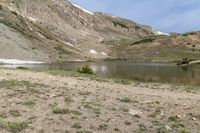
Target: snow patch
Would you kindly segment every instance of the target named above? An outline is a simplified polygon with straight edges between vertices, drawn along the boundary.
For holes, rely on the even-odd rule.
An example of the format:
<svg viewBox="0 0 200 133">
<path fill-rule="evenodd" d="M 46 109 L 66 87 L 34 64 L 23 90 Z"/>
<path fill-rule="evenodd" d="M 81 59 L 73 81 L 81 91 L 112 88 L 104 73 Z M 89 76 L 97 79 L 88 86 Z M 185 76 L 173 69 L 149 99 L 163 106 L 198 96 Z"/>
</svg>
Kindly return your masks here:
<svg viewBox="0 0 200 133">
<path fill-rule="evenodd" d="M 78 8 L 91 15 L 95 14 L 77 5 L 73 3 L 72 4 L 72 5 Z"/>
<path fill-rule="evenodd" d="M 98 54 L 93 48 L 91 51 L 90 49 L 90 54 Z"/>
<path fill-rule="evenodd" d="M 170 34 L 162 32 L 158 30 L 152 28 L 153 32 L 157 35 L 165 35 L 169 36 Z"/>
<path fill-rule="evenodd" d="M 33 61 L 29 61 L 14 59 L 0 59 L 0 65 L 1 63 L 4 64 L 9 64 L 13 65 L 22 64 L 41 64 L 45 62 Z"/>
<path fill-rule="evenodd" d="M 70 43 L 66 42 L 64 43 L 72 47 L 74 47 L 74 45 Z"/>
<path fill-rule="evenodd" d="M 102 55 L 107 56 L 107 53 L 103 52 L 101 52 Z"/>
<path fill-rule="evenodd" d="M 111 15 L 111 17 L 115 18 L 119 18 L 116 16 Z"/>
<path fill-rule="evenodd" d="M 28 19 L 34 22 L 38 21 L 37 20 L 37 19 L 31 17 L 27 17 Z"/>
</svg>

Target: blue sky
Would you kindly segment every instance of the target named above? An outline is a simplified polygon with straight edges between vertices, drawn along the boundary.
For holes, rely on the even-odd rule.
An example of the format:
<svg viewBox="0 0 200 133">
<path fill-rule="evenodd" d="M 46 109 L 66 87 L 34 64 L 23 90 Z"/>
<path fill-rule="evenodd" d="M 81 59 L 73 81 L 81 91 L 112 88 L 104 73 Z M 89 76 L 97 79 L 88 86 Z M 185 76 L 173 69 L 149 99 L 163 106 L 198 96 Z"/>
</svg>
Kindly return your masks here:
<svg viewBox="0 0 200 133">
<path fill-rule="evenodd" d="M 69 0 L 71 1 L 76 4 L 77 4 L 90 11 L 95 12 L 97 11 L 111 14 L 125 18 L 130 19 L 138 23 L 152 26 L 157 29 L 164 32 L 186 32 L 200 30 L 200 0 Z"/>
</svg>

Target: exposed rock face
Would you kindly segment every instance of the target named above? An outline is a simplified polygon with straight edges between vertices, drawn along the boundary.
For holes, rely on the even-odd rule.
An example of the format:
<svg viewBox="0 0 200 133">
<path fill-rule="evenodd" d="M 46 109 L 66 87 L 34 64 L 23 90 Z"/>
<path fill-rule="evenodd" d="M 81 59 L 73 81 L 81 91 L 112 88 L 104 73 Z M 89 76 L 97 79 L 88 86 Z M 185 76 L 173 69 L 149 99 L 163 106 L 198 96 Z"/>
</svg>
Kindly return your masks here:
<svg viewBox="0 0 200 133">
<path fill-rule="evenodd" d="M 128 20 L 127 20 L 101 13 L 90 13 L 72 4 L 68 1 L 64 0 L 1 0 L 0 3 L 0 46 L 1 50 L 0 55 L 1 58 L 12 58 L 27 59 L 47 61 L 60 61 L 81 59 L 94 58 L 105 58 L 112 55 L 112 46 L 108 46 L 107 43 L 112 42 L 117 42 L 121 40 L 137 40 L 147 36 L 151 36 L 155 34 L 151 27 L 140 25 Z M 96 50 L 98 54 L 93 54 L 89 52 L 92 49 Z"/>
<path fill-rule="evenodd" d="M 92 13 L 81 8 L 73 4 L 66 0 L 0 0 L 0 58 L 35 60 L 50 62 L 57 61 L 83 60 L 92 59 L 117 58 L 139 59 L 142 56 L 134 56 L 138 51 L 134 52 L 135 48 L 132 48 L 132 44 L 136 43 L 147 38 L 159 38 L 160 35 L 171 42 L 175 40 L 166 34 L 155 30 L 151 27 L 138 24 L 129 20 L 124 19 L 106 14 L 102 13 Z M 155 43 L 153 40 L 152 48 L 155 45 L 162 45 L 162 39 L 158 39 Z M 174 39 L 176 40 L 182 40 L 181 36 Z M 145 51 L 142 46 L 141 52 Z"/>
</svg>

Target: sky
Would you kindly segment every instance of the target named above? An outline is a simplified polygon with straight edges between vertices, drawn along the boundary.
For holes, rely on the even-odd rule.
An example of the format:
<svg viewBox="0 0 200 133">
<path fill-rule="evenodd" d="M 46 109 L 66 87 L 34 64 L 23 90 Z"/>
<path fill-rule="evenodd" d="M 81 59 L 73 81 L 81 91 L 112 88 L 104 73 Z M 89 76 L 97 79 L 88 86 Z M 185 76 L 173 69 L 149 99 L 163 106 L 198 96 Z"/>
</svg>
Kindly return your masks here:
<svg viewBox="0 0 200 133">
<path fill-rule="evenodd" d="M 69 0 L 72 2 L 90 11 L 95 12 L 102 12 L 111 14 L 117 16 L 129 19 L 141 24 L 149 25 L 161 31 L 166 32 L 177 32 L 181 33 L 193 31 L 200 31 L 200 0 Z"/>
</svg>

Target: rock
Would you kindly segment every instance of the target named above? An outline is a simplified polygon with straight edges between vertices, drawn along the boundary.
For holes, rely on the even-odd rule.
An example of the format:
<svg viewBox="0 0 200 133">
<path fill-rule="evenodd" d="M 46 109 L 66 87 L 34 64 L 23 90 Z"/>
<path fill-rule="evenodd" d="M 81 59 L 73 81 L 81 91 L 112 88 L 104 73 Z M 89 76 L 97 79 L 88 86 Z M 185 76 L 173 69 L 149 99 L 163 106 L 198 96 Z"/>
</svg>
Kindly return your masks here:
<svg viewBox="0 0 200 133">
<path fill-rule="evenodd" d="M 192 120 L 194 121 L 198 120 L 194 117 L 192 117 Z"/>
<path fill-rule="evenodd" d="M 50 98 L 55 97 L 57 96 L 54 94 L 52 94 L 48 97 L 52 97 Z"/>
<path fill-rule="evenodd" d="M 140 110 L 130 109 L 129 110 L 129 114 L 134 115 L 134 116 L 137 115 L 142 115 L 143 114 Z"/>
<path fill-rule="evenodd" d="M 177 115 L 176 117 L 180 119 L 181 119 L 181 115 Z"/>
</svg>

